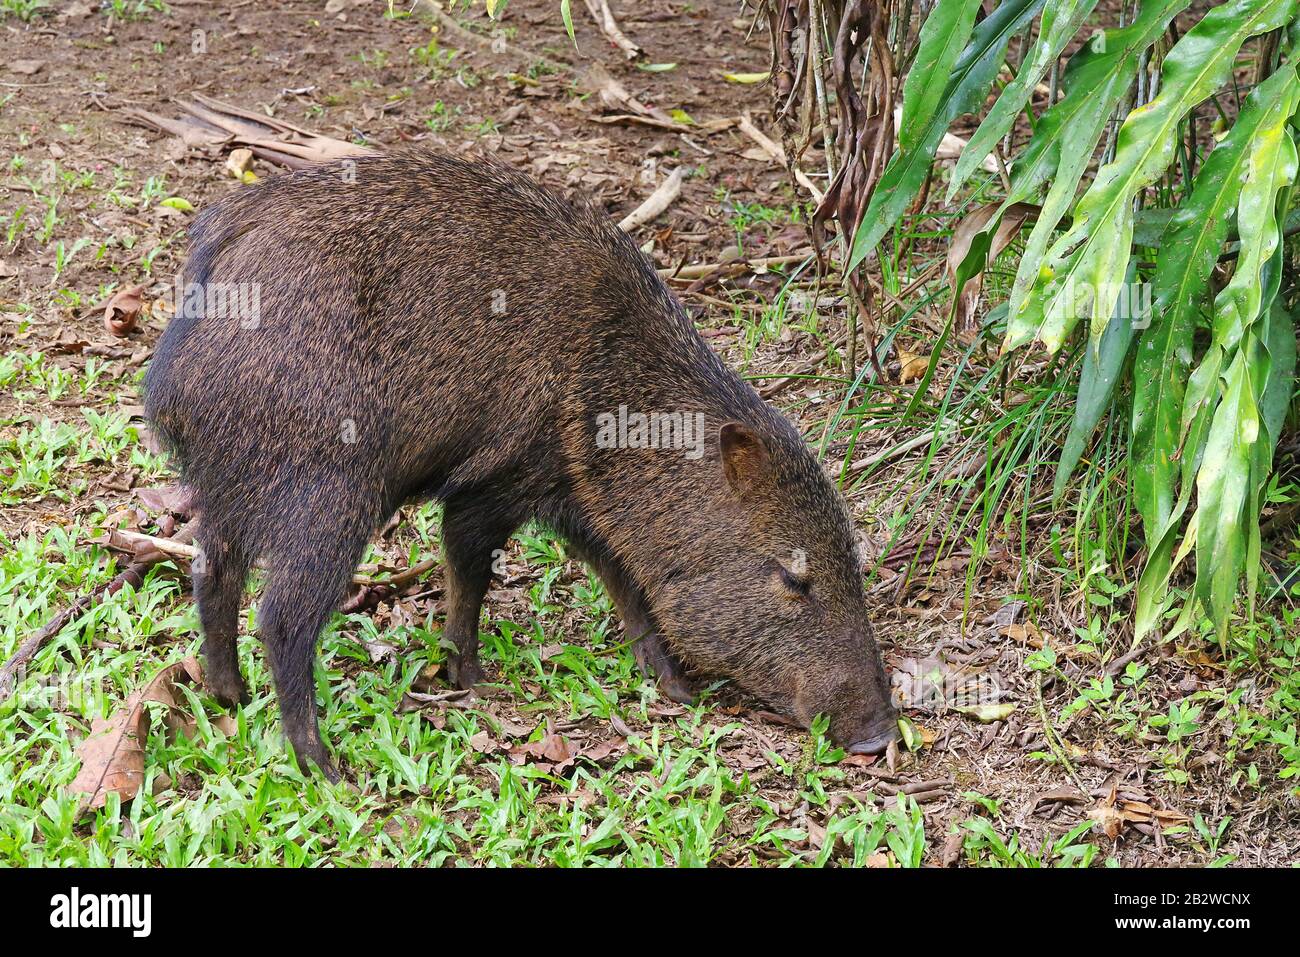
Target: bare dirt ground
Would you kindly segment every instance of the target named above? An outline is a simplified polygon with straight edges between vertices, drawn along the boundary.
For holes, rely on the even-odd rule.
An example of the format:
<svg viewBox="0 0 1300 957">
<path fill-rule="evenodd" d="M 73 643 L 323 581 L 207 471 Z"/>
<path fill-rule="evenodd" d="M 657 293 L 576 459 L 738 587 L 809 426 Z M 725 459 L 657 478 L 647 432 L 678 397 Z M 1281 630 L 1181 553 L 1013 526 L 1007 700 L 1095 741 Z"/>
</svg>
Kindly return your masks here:
<svg viewBox="0 0 1300 957">
<path fill-rule="evenodd" d="M 661 267 L 793 254 L 808 247 L 804 227 L 789 214 L 806 200 L 737 128 L 689 135 L 635 123 L 599 122 L 605 112 L 582 78 L 596 61 L 648 106 L 684 111 L 699 125 L 748 112 L 770 133 L 766 88 L 725 81 L 721 75 L 767 69 L 766 37 L 733 2 L 619 4 L 622 28 L 645 47 L 651 63 L 676 63 L 676 69 L 650 73 L 627 63 L 574 3 L 577 50 L 568 42 L 553 0 L 512 0 L 499 27 L 510 49 L 480 46 L 418 17 L 390 19 L 383 2 L 200 3 L 170 0 L 167 14 L 146 7 L 139 17 L 111 17 L 89 3 L 71 3 L 57 18 L 0 22 L 0 161 L 20 156 L 30 177 L 52 161 L 61 175 L 91 174 L 108 184 L 115 170 L 128 170 L 133 194 L 160 176 L 166 193 L 201 207 L 240 186 L 223 170 L 224 158 L 123 121 L 126 106 L 174 116 L 171 98 L 196 91 L 343 139 L 377 147 L 416 142 L 458 153 L 485 153 L 526 169 L 561 192 L 586 194 L 621 219 L 680 163 L 697 168 L 668 212 L 636 232 Z M 1179 758 L 1186 783 L 1168 780 L 1158 742 L 1121 734 L 1090 710 L 1059 718 L 1078 692 L 1057 679 L 1042 688 L 1026 660 L 1046 638 L 1080 686 L 1105 675 L 1105 662 L 1075 650 L 1071 629 L 1086 624 L 1087 610 L 1068 594 L 1046 590 L 1035 603 L 1034 626 L 1018 597 L 1046 578 L 1002 562 L 985 563 L 967 605 L 965 568 L 960 559 L 902 587 L 889 576 L 872 584 L 876 626 L 891 670 L 904 676 L 931 673 L 998 686 L 1008 707 L 990 722 L 912 700 L 925 747 L 880 761 L 848 759 L 840 796 L 880 785 L 921 793 L 932 864 L 961 860 L 962 840 L 947 835 L 979 805 L 973 794 L 993 799 L 1023 848 L 1041 849 L 1092 815 L 1119 837 L 1091 834 L 1101 853 L 1125 865 L 1198 864 L 1228 853 L 1240 864 L 1283 864 L 1300 859 L 1300 812 L 1285 786 L 1242 787 L 1225 761 L 1230 727 L 1208 719 L 1194 751 Z M 95 191 L 68 192 L 44 244 L 29 232 L 0 252 L 0 352 L 44 350 L 77 376 L 91 359 L 125 370 L 142 368 L 166 320 L 162 309 L 125 339 L 108 335 L 94 306 L 109 283 L 146 285 L 146 299 L 161 297 L 184 256 L 187 213 L 155 204 L 140 213 L 97 201 Z M 753 331 L 784 278 L 752 271 L 703 284 L 675 283 L 712 344 L 762 385 L 789 371 L 843 375 L 839 367 L 811 365 L 820 343 L 800 326 L 755 336 Z M 77 495 L 7 505 L 0 526 L 10 539 L 66 524 L 98 503 L 111 508 L 132 502 L 133 473 L 89 467 Z M 1176 699 L 1232 681 L 1212 654 L 1171 648 L 1143 656 L 1152 697 Z M 805 733 L 765 721 L 750 702 L 724 691 L 716 720 L 744 722 L 756 745 L 729 751 L 744 768 L 767 748 L 795 761 L 805 747 Z M 817 379 L 783 388 L 774 398 L 817 437 L 828 408 Z M 531 573 L 521 560 L 488 599 L 492 617 L 511 619 Z M 12 164 L 0 183 L 0 211 L 12 218 L 25 203 L 32 221 L 43 215 Z M 94 390 L 39 410 L 52 421 L 78 422 L 82 407 L 102 408 L 107 398 Z M 1211 824 L 1231 815 L 1234 823 L 1215 853 L 1182 824 L 1198 813 Z M 794 821 L 807 825 L 807 808 L 776 778 L 771 798 Z M 851 501 L 870 537 L 886 504 L 861 491 Z M 515 49 L 570 65 L 552 72 L 519 62 Z M 1067 769 L 1044 736 L 1043 713 L 1069 755 Z M 58 257 L 81 236 L 91 241 L 65 266 Z M 461 19 L 475 30 L 489 30 L 479 8 Z M 507 693 L 495 701 L 503 715 L 512 714 Z M 438 610 L 435 596 L 412 606 Z M 61 290 L 80 292 L 76 305 Z"/>
</svg>

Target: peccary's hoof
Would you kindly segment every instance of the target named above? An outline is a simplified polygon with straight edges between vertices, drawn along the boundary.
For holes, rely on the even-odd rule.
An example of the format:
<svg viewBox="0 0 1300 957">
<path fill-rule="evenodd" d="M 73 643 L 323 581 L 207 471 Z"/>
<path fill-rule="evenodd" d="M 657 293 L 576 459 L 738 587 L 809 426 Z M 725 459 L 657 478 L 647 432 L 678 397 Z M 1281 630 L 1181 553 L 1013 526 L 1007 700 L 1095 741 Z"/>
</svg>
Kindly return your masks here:
<svg viewBox="0 0 1300 957">
<path fill-rule="evenodd" d="M 330 784 L 338 784 L 342 779 L 342 774 L 334 763 L 327 758 L 320 762 L 308 759 L 299 761 L 299 767 L 309 774 L 311 768 L 316 769 L 322 777 L 326 779 Z"/>
<path fill-rule="evenodd" d="M 659 689 L 666 697 L 680 704 L 694 705 L 696 697 L 696 690 L 693 684 L 685 675 L 682 666 L 666 647 L 661 637 L 656 633 L 649 633 L 633 646 L 634 656 L 643 674 L 656 678 Z"/>
<path fill-rule="evenodd" d="M 232 682 L 215 682 L 210 675 L 206 682 L 209 691 L 220 706 L 228 710 L 232 710 L 241 705 L 246 706 L 251 703 L 251 697 L 246 686 L 242 680 L 236 680 Z"/>
<path fill-rule="evenodd" d="M 685 705 L 694 705 L 696 701 L 696 691 L 692 683 L 686 678 L 679 674 L 671 674 L 658 677 L 658 687 L 663 694 L 674 702 Z"/>
<path fill-rule="evenodd" d="M 463 660 L 457 655 L 450 655 L 447 661 L 448 677 L 452 685 L 467 691 L 483 681 L 484 675 L 482 667 L 476 655 Z"/>
<path fill-rule="evenodd" d="M 292 748 L 293 753 L 299 768 L 305 774 L 310 774 L 313 768 L 323 777 L 332 784 L 338 784 L 342 779 L 342 774 L 334 763 L 326 750 L 322 746 L 317 749 L 312 747 Z"/>
</svg>

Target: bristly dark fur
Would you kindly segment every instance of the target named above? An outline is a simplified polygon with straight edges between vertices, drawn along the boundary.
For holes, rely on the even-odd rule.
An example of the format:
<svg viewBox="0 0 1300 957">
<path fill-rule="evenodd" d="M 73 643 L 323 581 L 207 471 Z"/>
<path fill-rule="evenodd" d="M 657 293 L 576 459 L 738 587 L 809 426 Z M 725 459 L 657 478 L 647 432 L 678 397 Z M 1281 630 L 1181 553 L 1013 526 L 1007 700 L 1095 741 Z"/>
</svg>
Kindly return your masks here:
<svg viewBox="0 0 1300 957">
<path fill-rule="evenodd" d="M 563 201 L 510 167 L 409 150 L 315 167 L 242 188 L 196 217 L 184 279 L 201 289 L 245 283 L 259 292 L 257 317 L 208 314 L 201 301 L 185 306 L 165 331 L 145 380 L 146 409 L 195 491 L 204 561 L 196 586 L 210 685 L 227 704 L 246 697 L 235 654 L 238 609 L 248 569 L 261 556 L 272 571 L 257 623 L 273 670 L 287 734 L 298 755 L 333 773 L 315 721 L 313 670 L 318 633 L 340 598 L 370 536 L 404 501 L 435 496 L 445 504 L 443 533 L 451 678 L 466 687 L 480 679 L 477 627 L 494 551 L 530 517 L 553 526 L 607 584 L 642 664 L 677 698 L 691 694 L 687 671 L 725 676 L 806 721 L 825 711 L 836 738 L 846 743 L 886 740 L 894 720 L 886 679 L 869 629 L 848 510 L 795 429 L 717 358 L 634 242 L 597 209 Z M 622 406 L 639 412 L 702 413 L 706 425 L 702 458 L 669 449 L 596 447 L 597 418 Z"/>
</svg>

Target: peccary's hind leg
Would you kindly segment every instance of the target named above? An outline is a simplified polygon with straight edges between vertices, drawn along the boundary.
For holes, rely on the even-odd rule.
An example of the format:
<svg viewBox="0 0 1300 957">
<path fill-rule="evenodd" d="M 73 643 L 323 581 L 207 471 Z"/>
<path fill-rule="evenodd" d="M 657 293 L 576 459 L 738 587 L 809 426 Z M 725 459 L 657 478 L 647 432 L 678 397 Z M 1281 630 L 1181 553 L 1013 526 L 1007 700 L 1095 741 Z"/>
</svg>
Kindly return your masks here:
<svg viewBox="0 0 1300 957">
<path fill-rule="evenodd" d="M 363 551 L 368 533 L 356 533 L 335 538 L 322 536 L 320 527 L 307 539 L 275 550 L 272 577 L 259 609 L 259 629 L 273 672 L 284 730 L 301 767 L 307 761 L 314 763 L 329 780 L 336 781 L 340 778 L 318 729 L 315 676 L 316 648 L 320 632 L 337 605 Z"/>
<path fill-rule="evenodd" d="M 205 660 L 205 681 L 212 694 L 224 707 L 231 708 L 238 704 L 247 704 L 249 699 L 247 689 L 239 669 L 237 651 L 238 615 L 245 582 L 250 563 L 241 550 L 201 526 L 201 552 L 192 565 L 196 600 L 204 636 L 202 649 Z"/>
<path fill-rule="evenodd" d="M 495 550 L 502 548 L 518 523 L 510 512 L 498 507 L 499 503 L 483 498 L 476 500 L 469 494 L 448 499 L 444 505 L 442 539 L 445 570 L 447 610 L 444 638 L 457 649 L 450 653 L 447 661 L 449 680 L 459 688 L 469 689 L 482 680 L 478 632 L 482 604 L 490 581 Z"/>
</svg>

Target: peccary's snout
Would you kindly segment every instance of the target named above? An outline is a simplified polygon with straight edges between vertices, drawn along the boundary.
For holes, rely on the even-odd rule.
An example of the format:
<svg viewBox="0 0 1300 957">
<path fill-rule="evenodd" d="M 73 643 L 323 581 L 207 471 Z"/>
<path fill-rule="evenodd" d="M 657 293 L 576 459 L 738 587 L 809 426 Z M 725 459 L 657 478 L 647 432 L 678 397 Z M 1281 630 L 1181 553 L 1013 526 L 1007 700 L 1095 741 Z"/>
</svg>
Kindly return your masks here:
<svg viewBox="0 0 1300 957">
<path fill-rule="evenodd" d="M 846 747 L 850 753 L 871 755 L 883 753 L 892 742 L 900 739 L 897 714 L 892 712 L 879 722 L 867 738 L 851 743 Z"/>
<path fill-rule="evenodd" d="M 890 743 L 899 739 L 898 713 L 891 700 L 888 681 L 877 646 L 868 635 L 856 631 L 841 643 L 841 653 L 828 658 L 826 668 L 813 667 L 799 679 L 794 711 L 799 718 L 809 725 L 817 714 L 826 714 L 830 717 L 829 733 L 834 742 L 854 754 L 877 754 L 885 751 Z"/>
</svg>

